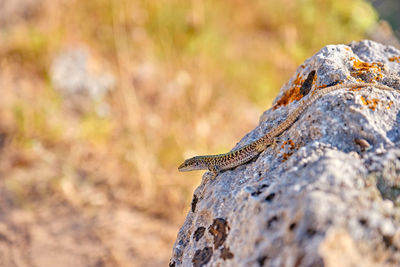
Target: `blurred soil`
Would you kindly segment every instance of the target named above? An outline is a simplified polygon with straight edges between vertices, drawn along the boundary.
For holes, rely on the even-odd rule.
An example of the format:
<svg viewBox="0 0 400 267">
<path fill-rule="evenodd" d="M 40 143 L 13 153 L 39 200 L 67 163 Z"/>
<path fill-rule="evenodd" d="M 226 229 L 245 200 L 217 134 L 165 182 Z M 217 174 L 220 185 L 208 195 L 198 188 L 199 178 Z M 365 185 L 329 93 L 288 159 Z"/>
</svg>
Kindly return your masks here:
<svg viewBox="0 0 400 267">
<path fill-rule="evenodd" d="M 176 234 L 176 226 L 159 219 L 150 217 L 145 214 L 120 205 L 116 207 L 109 207 L 98 210 L 95 215 L 88 216 L 82 210 L 72 206 L 66 200 L 54 199 L 45 204 L 41 203 L 40 210 L 32 209 L 21 209 L 13 206 L 12 196 L 2 188 L 0 198 L 1 206 L 0 241 L 0 266 L 166 266 L 165 260 L 170 256 L 170 245 Z"/>
<path fill-rule="evenodd" d="M 37 153 L 29 154 L 13 150 L 8 133 L 2 132 L 1 137 L 0 171 L 0 266 L 165 266 L 171 252 L 171 247 L 176 235 L 176 224 L 159 216 L 139 210 L 127 201 L 122 201 L 113 197 L 110 183 L 100 179 L 95 182 L 82 170 L 69 182 L 51 178 L 68 159 L 59 155 L 51 159 L 50 153 L 42 148 L 36 148 Z M 122 184 L 113 186 L 125 188 Z M 86 158 L 86 166 L 91 164 Z"/>
</svg>

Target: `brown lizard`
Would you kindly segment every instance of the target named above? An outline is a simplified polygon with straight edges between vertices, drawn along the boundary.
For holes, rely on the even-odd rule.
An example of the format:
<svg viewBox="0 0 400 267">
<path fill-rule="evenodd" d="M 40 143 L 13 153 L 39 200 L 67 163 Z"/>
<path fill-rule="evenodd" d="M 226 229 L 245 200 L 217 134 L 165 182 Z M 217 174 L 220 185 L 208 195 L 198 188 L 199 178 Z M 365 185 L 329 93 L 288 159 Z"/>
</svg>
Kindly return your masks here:
<svg viewBox="0 0 400 267">
<path fill-rule="evenodd" d="M 257 156 L 269 146 L 273 144 L 275 139 L 291 126 L 308 107 L 321 97 L 333 91 L 346 88 L 358 88 L 373 87 L 382 90 L 399 91 L 385 85 L 372 83 L 350 83 L 346 84 L 340 84 L 315 90 L 313 92 L 307 99 L 303 99 L 296 109 L 288 115 L 286 119 L 278 125 L 273 128 L 263 136 L 257 140 L 246 145 L 240 148 L 224 154 L 199 156 L 193 157 L 186 160 L 180 165 L 178 169 L 179 171 L 208 170 L 212 172 L 212 177 L 215 178 L 220 171 L 228 170 L 248 162 Z M 308 76 L 316 74 L 311 72 Z M 303 90 L 307 93 L 311 90 Z"/>
</svg>

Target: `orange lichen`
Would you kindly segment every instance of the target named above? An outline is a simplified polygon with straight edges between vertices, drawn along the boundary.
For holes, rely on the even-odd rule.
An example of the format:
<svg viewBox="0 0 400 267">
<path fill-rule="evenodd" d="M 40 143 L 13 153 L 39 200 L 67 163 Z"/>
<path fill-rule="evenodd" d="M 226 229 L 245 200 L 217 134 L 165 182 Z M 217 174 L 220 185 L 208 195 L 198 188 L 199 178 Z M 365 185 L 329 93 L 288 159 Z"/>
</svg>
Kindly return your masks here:
<svg viewBox="0 0 400 267">
<path fill-rule="evenodd" d="M 288 90 L 283 94 L 283 95 L 276 103 L 273 107 L 273 109 L 276 109 L 280 107 L 281 106 L 285 106 L 290 103 L 296 100 L 300 100 L 303 96 L 300 92 L 300 89 L 304 81 L 301 77 L 299 72 L 299 74 L 297 74 L 296 78 L 293 83 L 294 85 L 295 86 Z"/>
<path fill-rule="evenodd" d="M 290 153 L 284 153 L 282 157 L 283 157 L 283 161 L 286 161 L 292 154 L 293 156 L 293 152 L 288 152 Z"/>
<path fill-rule="evenodd" d="M 285 161 L 294 153 L 293 150 L 296 149 L 295 143 L 290 139 L 291 140 L 284 141 L 282 145 L 281 144 L 281 149 L 285 149 L 283 148 L 287 145 L 289 145 L 289 146 L 288 150 L 291 152 L 284 152 L 282 156 L 283 160 L 284 161 Z"/>
<path fill-rule="evenodd" d="M 369 108 L 373 110 L 375 110 L 377 105 L 379 101 L 379 99 L 375 98 L 374 98 L 370 101 L 372 101 L 371 104 L 370 106 L 369 104 Z"/>
<path fill-rule="evenodd" d="M 286 141 L 285 140 L 281 146 L 282 150 L 287 144 L 291 147 L 288 149 L 294 149 L 295 147 L 295 142 L 294 144 L 293 140 L 289 139 L 291 140 Z"/>
<path fill-rule="evenodd" d="M 353 68 L 360 71 L 368 71 L 372 68 L 376 68 L 378 67 L 377 63 L 370 63 L 364 62 L 357 60 L 353 60 Z"/>
<path fill-rule="evenodd" d="M 400 56 L 396 56 L 389 58 L 389 61 L 394 62 L 400 63 Z"/>
<path fill-rule="evenodd" d="M 280 107 L 281 106 L 285 106 L 295 100 L 300 100 L 303 96 L 300 92 L 300 87 L 294 87 L 284 93 L 283 95 L 276 103 L 273 107 L 274 110 Z"/>
<path fill-rule="evenodd" d="M 375 98 L 374 98 L 371 100 L 365 99 L 364 96 L 361 96 L 361 100 L 363 103 L 365 105 L 372 110 L 375 110 L 377 105 L 379 101 L 379 99 Z"/>
<path fill-rule="evenodd" d="M 362 101 L 364 105 L 368 105 L 368 103 L 366 99 L 365 100 L 364 96 L 361 96 L 361 101 Z"/>
<path fill-rule="evenodd" d="M 373 80 L 379 80 L 383 77 L 382 72 L 383 63 L 377 62 L 375 62 L 369 63 L 358 60 L 353 57 L 350 57 L 349 60 L 353 62 L 353 70 L 355 71 L 351 72 L 351 77 L 357 78 L 357 81 L 361 82 L 365 81 L 357 77 L 370 73 L 374 76 L 371 78 L 371 82 Z"/>
<path fill-rule="evenodd" d="M 388 104 L 389 105 L 385 108 L 390 109 L 393 103 L 393 101 L 389 101 Z"/>
</svg>

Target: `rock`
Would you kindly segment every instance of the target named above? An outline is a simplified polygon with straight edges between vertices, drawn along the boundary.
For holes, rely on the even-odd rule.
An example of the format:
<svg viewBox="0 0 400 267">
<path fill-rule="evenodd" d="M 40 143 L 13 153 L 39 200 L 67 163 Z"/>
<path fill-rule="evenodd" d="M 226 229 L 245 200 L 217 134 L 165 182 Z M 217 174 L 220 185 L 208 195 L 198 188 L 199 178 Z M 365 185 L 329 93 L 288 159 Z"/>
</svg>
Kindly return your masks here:
<svg viewBox="0 0 400 267">
<path fill-rule="evenodd" d="M 191 208 L 174 244 L 170 266 L 361 266 L 400 266 L 400 130 L 400 50 L 371 41 L 363 41 L 344 45 L 329 45 L 323 48 L 298 68 L 294 76 L 282 88 L 272 107 L 262 115 L 259 126 L 243 138 L 235 148 L 239 148 L 257 139 L 280 122 L 296 107 L 303 96 L 298 92 L 309 71 L 316 70 L 315 85 L 322 86 L 340 82 L 376 82 L 398 89 L 399 93 L 372 88 L 358 89 L 344 89 L 330 93 L 313 103 L 287 131 L 282 134 L 276 145 L 269 147 L 252 162 L 221 173 L 211 181 L 206 173 L 199 187 L 195 191 Z"/>
</svg>

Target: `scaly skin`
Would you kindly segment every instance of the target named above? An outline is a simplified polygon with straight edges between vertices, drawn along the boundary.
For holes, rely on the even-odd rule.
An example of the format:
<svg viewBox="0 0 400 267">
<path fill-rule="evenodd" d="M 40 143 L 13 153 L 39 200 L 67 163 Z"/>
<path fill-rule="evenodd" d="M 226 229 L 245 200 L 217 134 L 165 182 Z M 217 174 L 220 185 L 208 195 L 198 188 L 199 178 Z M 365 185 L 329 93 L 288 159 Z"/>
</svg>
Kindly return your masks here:
<svg viewBox="0 0 400 267">
<path fill-rule="evenodd" d="M 222 171 L 234 168 L 248 162 L 257 156 L 269 146 L 274 143 L 275 138 L 280 135 L 291 126 L 306 109 L 317 100 L 330 92 L 346 88 L 358 88 L 373 87 L 381 90 L 394 91 L 399 92 L 399 91 L 384 85 L 372 83 L 349 83 L 347 84 L 340 84 L 315 90 L 311 94 L 307 99 L 303 99 L 297 108 L 293 112 L 288 115 L 286 119 L 263 136 L 257 140 L 239 149 L 224 154 L 201 156 L 197 156 L 186 160 L 178 167 L 179 171 L 208 170 L 212 172 L 214 178 Z"/>
</svg>

